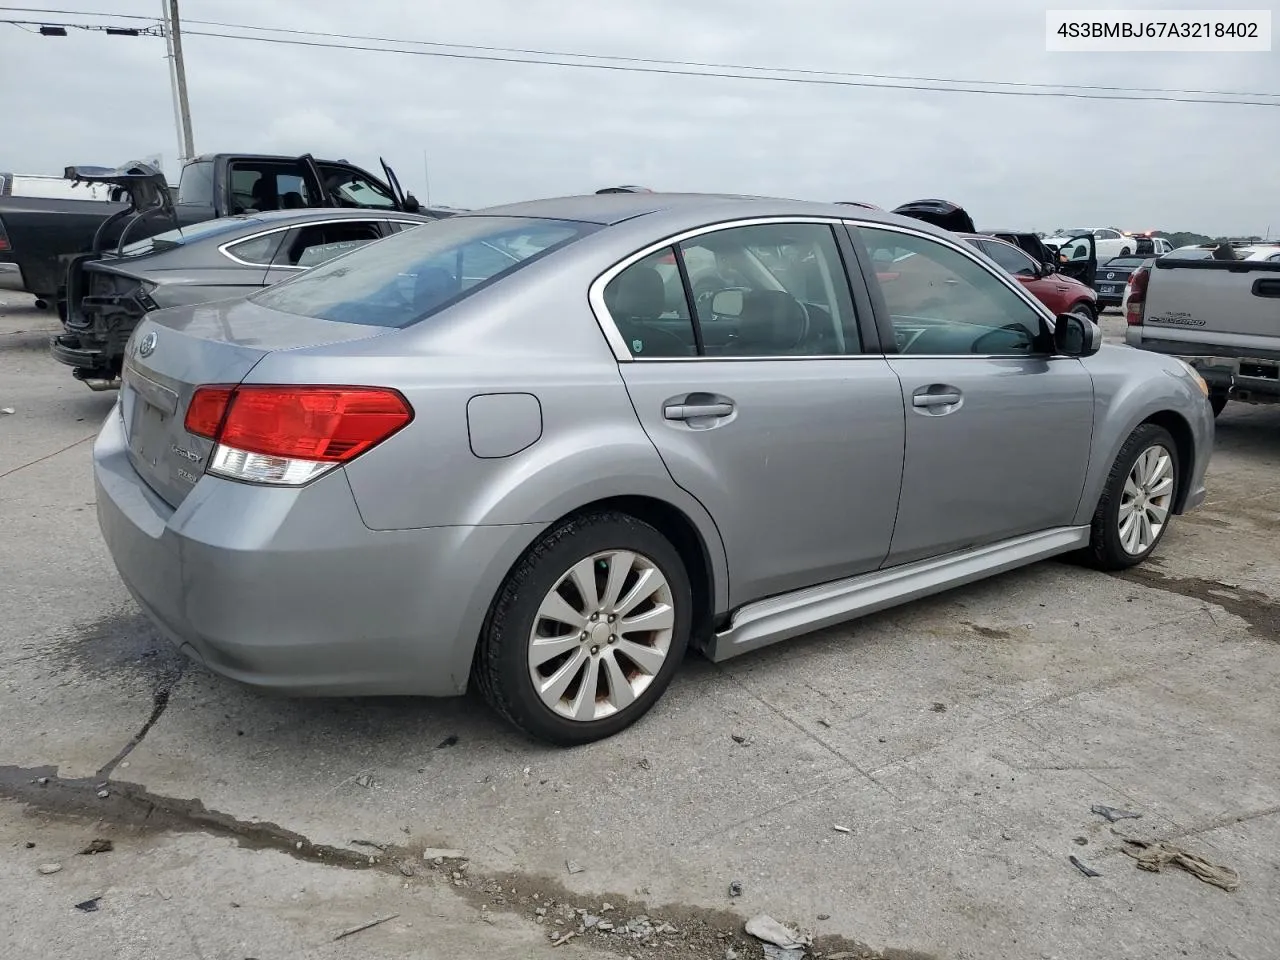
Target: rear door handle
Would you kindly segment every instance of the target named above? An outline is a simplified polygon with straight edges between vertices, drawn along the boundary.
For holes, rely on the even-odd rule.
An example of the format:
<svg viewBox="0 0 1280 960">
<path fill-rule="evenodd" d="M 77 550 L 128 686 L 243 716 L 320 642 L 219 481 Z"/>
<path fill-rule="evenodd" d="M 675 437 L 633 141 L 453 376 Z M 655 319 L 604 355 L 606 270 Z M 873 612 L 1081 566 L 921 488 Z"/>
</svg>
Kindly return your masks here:
<svg viewBox="0 0 1280 960">
<path fill-rule="evenodd" d="M 663 408 L 664 419 L 678 421 L 709 417 L 722 418 L 732 414 L 734 408 L 732 403 L 719 402 L 715 403 L 695 404 L 669 404 Z"/>
<path fill-rule="evenodd" d="M 948 405 L 959 403 L 961 399 L 960 393 L 940 393 L 938 394 L 917 394 L 913 396 L 912 401 L 914 407 L 928 407 Z"/>
</svg>

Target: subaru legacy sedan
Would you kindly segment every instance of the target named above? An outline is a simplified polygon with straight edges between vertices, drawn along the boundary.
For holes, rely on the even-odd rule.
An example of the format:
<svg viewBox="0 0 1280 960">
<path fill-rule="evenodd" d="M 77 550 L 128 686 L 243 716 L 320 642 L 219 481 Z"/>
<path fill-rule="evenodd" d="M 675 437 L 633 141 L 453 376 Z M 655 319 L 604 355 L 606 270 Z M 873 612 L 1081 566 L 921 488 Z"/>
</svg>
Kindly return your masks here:
<svg viewBox="0 0 1280 960">
<path fill-rule="evenodd" d="M 127 343 L 120 395 L 93 447 L 100 527 L 123 580 L 142 607 L 189 657 L 241 683 L 297 694 L 459 695 L 474 683 L 498 712 L 531 735 L 559 744 L 587 743 L 623 730 L 654 706 L 691 648 L 716 661 L 1054 555 L 1074 553 L 1107 570 L 1137 565 L 1155 550 L 1174 516 L 1201 504 L 1214 427 L 1203 380 L 1177 359 L 1102 344 L 1097 325 L 1078 314 L 1053 315 L 999 266 L 944 229 L 872 209 L 756 198 L 629 193 L 553 199 L 466 213 L 365 246 L 246 298 L 162 309 L 144 317 Z"/>
</svg>

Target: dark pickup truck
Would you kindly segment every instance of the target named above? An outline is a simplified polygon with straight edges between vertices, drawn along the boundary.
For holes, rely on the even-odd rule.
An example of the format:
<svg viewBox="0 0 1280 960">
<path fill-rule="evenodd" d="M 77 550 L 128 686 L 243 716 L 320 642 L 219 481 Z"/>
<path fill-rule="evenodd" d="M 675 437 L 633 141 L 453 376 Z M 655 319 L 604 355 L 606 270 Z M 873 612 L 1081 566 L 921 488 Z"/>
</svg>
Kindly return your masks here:
<svg viewBox="0 0 1280 960">
<path fill-rule="evenodd" d="M 319 160 L 309 155 L 298 157 L 222 153 L 197 157 L 184 164 L 177 189 L 170 188 L 161 172 L 144 163 L 132 163 L 117 169 L 78 166 L 66 168 L 65 177 L 71 181 L 117 185 L 117 201 L 0 197 L 0 260 L 18 264 L 24 287 L 45 307 L 56 304 L 66 271 L 66 255 L 93 254 L 173 228 L 243 212 L 314 207 L 362 207 L 416 213 L 420 207 L 413 195 L 403 193 L 393 171 L 383 162 L 385 180 L 347 162 Z"/>
</svg>

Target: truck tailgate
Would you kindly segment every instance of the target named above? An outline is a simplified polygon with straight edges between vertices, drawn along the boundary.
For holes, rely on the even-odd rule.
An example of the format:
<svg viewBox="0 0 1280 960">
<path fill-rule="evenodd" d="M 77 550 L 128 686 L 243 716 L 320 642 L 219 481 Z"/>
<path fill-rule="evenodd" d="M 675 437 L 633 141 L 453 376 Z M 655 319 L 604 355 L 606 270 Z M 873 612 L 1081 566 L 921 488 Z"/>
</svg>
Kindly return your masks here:
<svg viewBox="0 0 1280 960">
<path fill-rule="evenodd" d="M 1142 321 L 1144 339 L 1178 340 L 1186 343 L 1225 346 L 1247 351 L 1280 352 L 1280 264 L 1264 261 L 1182 261 L 1163 258 L 1155 261 L 1151 274 Z"/>
</svg>

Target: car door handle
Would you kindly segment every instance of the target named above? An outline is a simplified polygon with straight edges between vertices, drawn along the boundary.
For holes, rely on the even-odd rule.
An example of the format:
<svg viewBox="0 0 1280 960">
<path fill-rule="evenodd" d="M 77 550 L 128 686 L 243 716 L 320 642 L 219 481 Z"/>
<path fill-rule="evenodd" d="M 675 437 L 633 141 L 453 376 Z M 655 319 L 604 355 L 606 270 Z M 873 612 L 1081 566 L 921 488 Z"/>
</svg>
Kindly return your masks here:
<svg viewBox="0 0 1280 960">
<path fill-rule="evenodd" d="M 716 402 L 700 404 L 669 404 L 663 408 L 664 419 L 678 421 L 709 417 L 726 417 L 732 414 L 734 409 L 733 404 L 725 402 Z"/>
<path fill-rule="evenodd" d="M 918 407 L 928 407 L 949 405 L 959 403 L 961 399 L 960 393 L 941 393 L 937 394 L 915 394 L 912 399 L 913 406 Z"/>
</svg>

